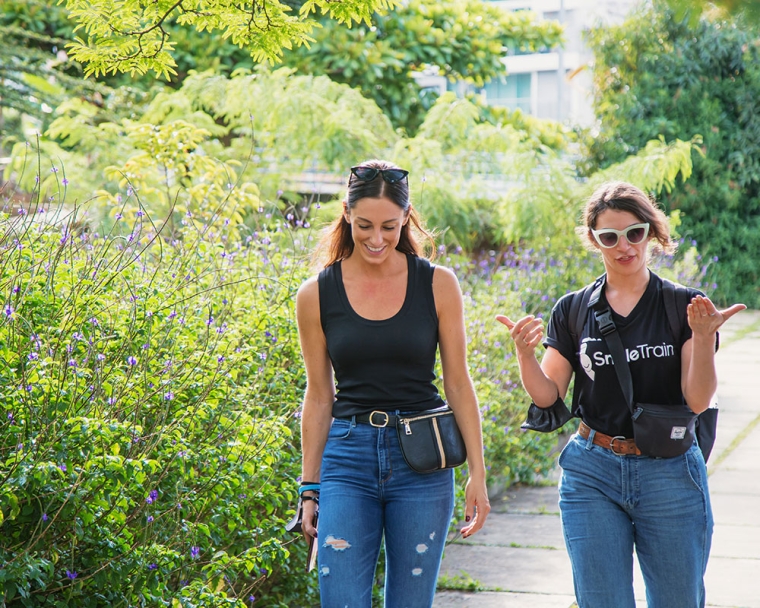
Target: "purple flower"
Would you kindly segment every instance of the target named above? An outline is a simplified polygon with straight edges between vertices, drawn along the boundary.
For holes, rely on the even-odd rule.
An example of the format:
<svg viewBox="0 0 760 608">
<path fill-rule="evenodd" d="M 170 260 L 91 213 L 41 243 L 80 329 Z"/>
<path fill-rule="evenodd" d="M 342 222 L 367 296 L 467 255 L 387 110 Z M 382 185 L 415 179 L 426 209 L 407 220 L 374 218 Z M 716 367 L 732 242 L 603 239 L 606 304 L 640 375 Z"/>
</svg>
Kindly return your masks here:
<svg viewBox="0 0 760 608">
<path fill-rule="evenodd" d="M 191 558 L 194 559 L 198 558 L 200 552 L 200 548 L 197 546 L 192 546 L 191 549 L 190 554 L 191 552 Z"/>
<path fill-rule="evenodd" d="M 56 167 L 52 167 L 51 170 L 52 173 L 57 173 L 58 171 L 58 169 Z"/>
<path fill-rule="evenodd" d="M 63 178 L 62 183 L 65 187 L 66 186 L 69 184 L 69 180 L 67 178 Z"/>
<path fill-rule="evenodd" d="M 148 567 L 149 570 L 156 570 L 158 567 L 156 563 L 150 563 Z"/>
<path fill-rule="evenodd" d="M 30 353 L 27 356 L 30 361 L 37 360 L 39 359 L 39 357 L 38 353 L 34 352 Z"/>
<path fill-rule="evenodd" d="M 59 465 L 59 469 L 63 472 L 66 472 L 67 470 L 67 465 L 64 463 L 63 463 Z"/>
<path fill-rule="evenodd" d="M 48 521 L 48 515 L 45 513 L 43 513 L 42 516 L 42 521 Z"/>
<path fill-rule="evenodd" d="M 137 363 L 137 358 L 133 356 L 129 356 L 127 359 L 127 363 L 132 366 L 136 365 Z"/>
<path fill-rule="evenodd" d="M 169 401 L 173 400 L 175 395 L 174 394 L 173 392 L 169 391 L 164 394 L 164 400 Z"/>
<path fill-rule="evenodd" d="M 71 571 L 67 569 L 66 572 L 66 576 L 71 580 L 73 580 L 77 578 L 78 574 L 76 571 Z"/>
<path fill-rule="evenodd" d="M 146 517 L 148 523 L 152 523 L 154 521 L 154 517 L 152 515 L 148 515 L 147 518 Z"/>
<path fill-rule="evenodd" d="M 4 314 L 9 318 L 12 316 L 15 310 L 14 309 L 10 304 L 6 304 L 3 310 Z"/>
<path fill-rule="evenodd" d="M 153 489 L 155 490 L 151 490 L 147 498 L 146 499 L 147 504 L 151 504 L 157 500 L 158 494 L 157 490 Z"/>
</svg>

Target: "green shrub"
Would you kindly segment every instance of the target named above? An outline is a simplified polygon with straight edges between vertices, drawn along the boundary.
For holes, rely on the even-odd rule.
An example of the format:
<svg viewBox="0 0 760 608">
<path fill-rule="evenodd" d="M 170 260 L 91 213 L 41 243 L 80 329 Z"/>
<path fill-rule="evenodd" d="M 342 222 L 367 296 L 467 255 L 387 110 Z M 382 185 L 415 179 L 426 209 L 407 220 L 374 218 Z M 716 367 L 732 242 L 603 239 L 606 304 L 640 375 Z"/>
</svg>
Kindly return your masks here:
<svg viewBox="0 0 760 608">
<path fill-rule="evenodd" d="M 100 236 L 79 222 L 82 211 L 6 205 L 1 224 L 0 402 L 0 521 L 0 589 L 5 603 L 23 606 L 243 606 L 258 596 L 260 605 L 305 605 L 315 592 L 299 575 L 302 547 L 281 534 L 293 503 L 300 464 L 297 416 L 304 380 L 293 316 L 293 292 L 303 278 L 303 265 L 292 255 L 304 247 L 278 229 L 248 235 L 248 243 L 230 240 L 224 226 L 188 224 L 167 242 L 144 213 L 123 228 L 117 214 L 114 232 Z"/>
</svg>

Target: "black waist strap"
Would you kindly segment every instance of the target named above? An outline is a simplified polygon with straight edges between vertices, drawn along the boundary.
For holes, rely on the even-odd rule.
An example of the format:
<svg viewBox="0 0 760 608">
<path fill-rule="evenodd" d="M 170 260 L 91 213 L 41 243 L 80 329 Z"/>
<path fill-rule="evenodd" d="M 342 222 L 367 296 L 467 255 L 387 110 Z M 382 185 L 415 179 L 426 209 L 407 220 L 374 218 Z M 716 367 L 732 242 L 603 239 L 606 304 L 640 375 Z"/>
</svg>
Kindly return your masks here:
<svg viewBox="0 0 760 608">
<path fill-rule="evenodd" d="M 375 427 L 384 427 L 388 426 L 395 427 L 398 418 L 397 415 L 378 410 L 376 410 L 370 413 L 361 414 L 351 417 L 345 417 L 340 419 L 350 420 L 354 418 L 357 423 L 362 423 L 369 424 Z"/>
</svg>

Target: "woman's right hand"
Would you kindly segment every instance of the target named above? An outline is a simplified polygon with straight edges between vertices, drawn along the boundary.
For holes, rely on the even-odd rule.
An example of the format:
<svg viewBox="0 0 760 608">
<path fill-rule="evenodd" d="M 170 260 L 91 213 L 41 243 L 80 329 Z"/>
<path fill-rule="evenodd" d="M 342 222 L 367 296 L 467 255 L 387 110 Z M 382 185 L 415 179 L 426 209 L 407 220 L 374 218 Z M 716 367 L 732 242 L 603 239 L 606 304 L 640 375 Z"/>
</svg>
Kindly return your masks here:
<svg viewBox="0 0 760 608">
<path fill-rule="evenodd" d="M 318 509 L 317 503 L 311 500 L 305 500 L 302 505 L 303 511 L 301 528 L 308 543 L 311 537 L 317 538 L 316 516 Z"/>
<path fill-rule="evenodd" d="M 509 330 L 519 355 L 533 355 L 536 347 L 542 342 L 544 333 L 543 326 L 543 321 L 533 315 L 529 315 L 522 318 L 515 322 L 504 315 L 497 315 L 495 319 L 505 325 Z"/>
</svg>

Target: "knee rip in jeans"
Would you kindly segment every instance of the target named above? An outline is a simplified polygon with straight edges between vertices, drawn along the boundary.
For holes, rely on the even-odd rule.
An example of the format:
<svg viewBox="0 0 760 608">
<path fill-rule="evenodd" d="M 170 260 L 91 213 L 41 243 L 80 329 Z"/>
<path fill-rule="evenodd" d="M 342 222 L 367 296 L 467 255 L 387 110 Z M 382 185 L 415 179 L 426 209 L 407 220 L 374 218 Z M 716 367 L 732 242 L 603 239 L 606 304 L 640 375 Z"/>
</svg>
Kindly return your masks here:
<svg viewBox="0 0 760 608">
<path fill-rule="evenodd" d="M 324 546 L 328 546 L 332 548 L 337 551 L 344 551 L 352 546 L 347 540 L 341 538 L 337 538 L 329 534 L 325 541 Z"/>
</svg>

